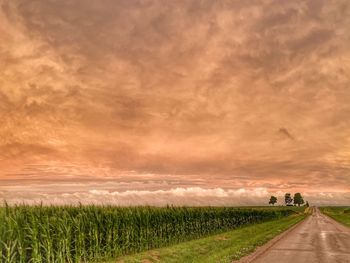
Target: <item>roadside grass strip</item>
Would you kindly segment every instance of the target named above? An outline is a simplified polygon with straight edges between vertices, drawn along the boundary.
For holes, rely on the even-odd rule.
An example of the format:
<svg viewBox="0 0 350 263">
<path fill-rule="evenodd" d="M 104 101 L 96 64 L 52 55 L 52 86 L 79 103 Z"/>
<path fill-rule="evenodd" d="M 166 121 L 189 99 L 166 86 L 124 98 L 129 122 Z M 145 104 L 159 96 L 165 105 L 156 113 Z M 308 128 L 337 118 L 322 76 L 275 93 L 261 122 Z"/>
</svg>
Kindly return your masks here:
<svg viewBox="0 0 350 263">
<path fill-rule="evenodd" d="M 350 207 L 321 207 L 320 209 L 322 213 L 323 213 L 329 216 L 339 222 L 349 227 L 350 227 Z"/>
<path fill-rule="evenodd" d="M 281 219 L 271 221 L 248 226 L 233 230 L 223 233 L 200 239 L 182 243 L 172 246 L 153 250 L 129 256 L 119 258 L 108 262 L 127 263 L 148 263 L 153 262 L 176 263 L 180 262 L 185 263 L 210 263 L 214 262 L 219 263 L 231 262 L 240 258 L 254 251 L 257 247 L 262 245 L 307 217 L 305 213 L 300 214 Z"/>
</svg>

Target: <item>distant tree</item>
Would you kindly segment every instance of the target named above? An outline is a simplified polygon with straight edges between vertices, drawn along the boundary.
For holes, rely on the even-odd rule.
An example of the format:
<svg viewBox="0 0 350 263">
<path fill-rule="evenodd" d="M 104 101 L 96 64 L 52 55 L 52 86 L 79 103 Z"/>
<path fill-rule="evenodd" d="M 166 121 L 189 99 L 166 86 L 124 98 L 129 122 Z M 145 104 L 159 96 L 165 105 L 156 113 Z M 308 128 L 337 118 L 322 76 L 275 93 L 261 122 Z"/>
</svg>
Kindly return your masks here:
<svg viewBox="0 0 350 263">
<path fill-rule="evenodd" d="M 299 206 L 305 203 L 304 202 L 302 195 L 299 193 L 295 193 L 294 196 L 294 204 Z"/>
<path fill-rule="evenodd" d="M 306 201 L 305 206 L 308 207 L 309 207 L 309 205 L 308 201 Z"/>
<path fill-rule="evenodd" d="M 291 206 L 293 201 L 292 197 L 291 199 L 291 194 L 290 193 L 286 193 L 285 196 L 285 203 L 287 206 Z"/>
<path fill-rule="evenodd" d="M 269 202 L 269 204 L 275 205 L 273 204 L 277 203 L 277 197 L 273 196 L 271 196 Z"/>
</svg>

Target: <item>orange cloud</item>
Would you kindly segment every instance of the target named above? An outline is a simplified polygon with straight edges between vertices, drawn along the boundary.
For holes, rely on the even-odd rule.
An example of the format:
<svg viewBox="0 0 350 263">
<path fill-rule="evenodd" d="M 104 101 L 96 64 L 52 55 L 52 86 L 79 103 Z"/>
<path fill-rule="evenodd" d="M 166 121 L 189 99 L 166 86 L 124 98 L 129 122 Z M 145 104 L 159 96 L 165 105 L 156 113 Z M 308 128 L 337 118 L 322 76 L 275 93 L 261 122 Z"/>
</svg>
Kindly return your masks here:
<svg viewBox="0 0 350 263">
<path fill-rule="evenodd" d="M 122 177 L 131 182 L 149 179 L 146 174 L 154 174 L 157 181 L 172 182 L 174 177 L 180 180 L 182 189 L 192 187 L 246 189 L 266 188 L 268 192 L 311 188 L 328 193 L 349 192 L 350 156 L 349 152 L 350 74 L 349 32 L 350 6 L 346 1 L 210 1 L 102 1 L 64 1 L 43 2 L 0 1 L 0 31 L 2 36 L 0 51 L 0 192 L 5 185 L 16 185 L 22 180 L 35 180 L 26 173 L 29 164 L 43 184 L 51 179 L 57 183 L 104 180 L 108 176 L 118 181 Z M 159 184 L 150 189 L 144 184 L 144 191 L 164 190 Z M 138 176 L 125 176 L 131 171 Z M 127 190 L 134 191 L 132 183 Z M 99 172 L 103 168 L 103 177 Z"/>
</svg>

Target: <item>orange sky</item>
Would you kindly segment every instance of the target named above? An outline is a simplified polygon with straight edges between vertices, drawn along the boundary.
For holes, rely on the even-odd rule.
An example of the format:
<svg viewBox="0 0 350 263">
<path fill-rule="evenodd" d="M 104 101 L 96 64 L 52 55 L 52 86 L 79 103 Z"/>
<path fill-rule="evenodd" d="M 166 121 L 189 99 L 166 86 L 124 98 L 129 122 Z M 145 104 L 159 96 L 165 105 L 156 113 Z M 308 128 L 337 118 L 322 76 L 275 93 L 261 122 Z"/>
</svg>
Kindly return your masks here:
<svg viewBox="0 0 350 263">
<path fill-rule="evenodd" d="M 288 191 L 301 191 L 312 203 L 350 204 L 350 3 L 346 0 L 272 1 L 231 1 L 91 0 L 12 1 L 0 0 L 0 198 L 13 202 L 42 200 L 55 203 L 83 201 L 125 204 L 263 204 L 271 193 L 281 196 Z"/>
</svg>

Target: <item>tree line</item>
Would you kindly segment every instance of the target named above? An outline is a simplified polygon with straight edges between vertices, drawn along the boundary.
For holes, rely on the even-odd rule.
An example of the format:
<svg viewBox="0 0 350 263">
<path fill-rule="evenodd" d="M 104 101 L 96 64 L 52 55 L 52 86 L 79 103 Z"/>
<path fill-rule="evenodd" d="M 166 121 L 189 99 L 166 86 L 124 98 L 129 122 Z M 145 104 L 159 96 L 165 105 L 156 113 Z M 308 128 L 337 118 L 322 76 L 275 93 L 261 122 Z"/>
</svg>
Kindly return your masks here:
<svg viewBox="0 0 350 263">
<path fill-rule="evenodd" d="M 305 204 L 304 199 L 301 194 L 302 193 L 295 193 L 293 198 L 292 199 L 291 193 L 286 193 L 284 197 L 284 202 L 286 206 L 290 206 L 297 205 L 299 206 L 304 204 L 307 206 L 309 206 L 309 202 L 308 204 L 307 200 Z M 277 197 L 273 196 L 271 196 L 269 202 L 269 204 L 275 205 L 277 202 Z"/>
</svg>

